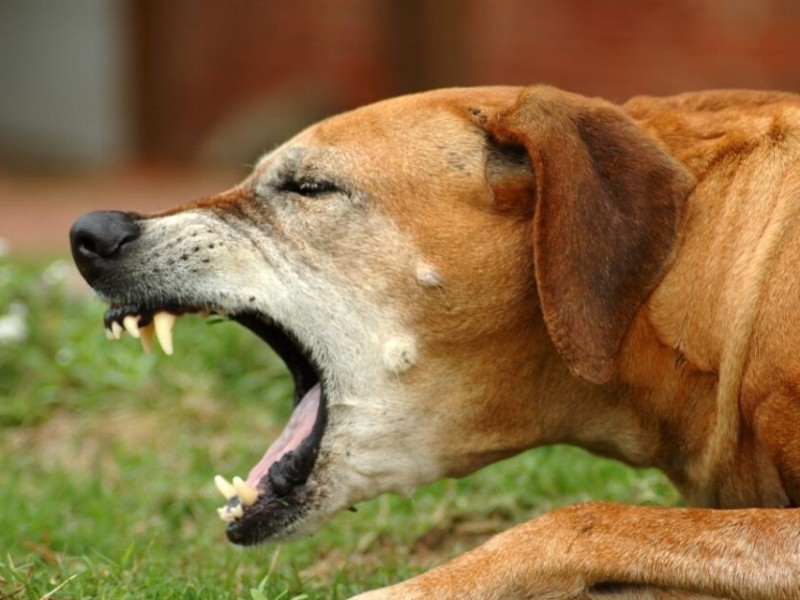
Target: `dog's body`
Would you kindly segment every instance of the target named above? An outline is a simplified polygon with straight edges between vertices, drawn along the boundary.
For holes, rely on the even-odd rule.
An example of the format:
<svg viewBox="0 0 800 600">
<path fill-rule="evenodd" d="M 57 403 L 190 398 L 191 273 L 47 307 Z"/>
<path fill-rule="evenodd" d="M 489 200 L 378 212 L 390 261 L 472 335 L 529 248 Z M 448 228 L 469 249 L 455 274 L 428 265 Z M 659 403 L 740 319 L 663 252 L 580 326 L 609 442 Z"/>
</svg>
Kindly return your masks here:
<svg viewBox="0 0 800 600">
<path fill-rule="evenodd" d="M 90 213 L 72 228 L 73 253 L 86 279 L 112 302 L 109 323 L 134 315 L 145 326 L 155 312 L 206 309 L 231 315 L 302 362 L 291 367 L 298 384 L 298 406 L 285 440 L 275 445 L 247 479 L 259 499 L 233 498 L 224 511 L 232 541 L 246 543 L 310 532 L 338 510 L 387 490 L 403 491 L 444 476 L 458 476 L 533 446 L 568 442 L 634 464 L 660 467 L 697 509 L 660 509 L 598 504 L 569 507 L 512 529 L 462 557 L 410 581 L 363 595 L 363 599 L 718 598 L 786 600 L 800 598 L 800 483 L 800 279 L 794 265 L 800 258 L 800 97 L 756 92 L 708 92 L 663 99 L 637 98 L 621 107 L 544 87 L 446 90 L 387 101 L 330 119 L 308 130 L 262 159 L 249 179 L 230 192 L 152 217 L 112 213 Z"/>
</svg>

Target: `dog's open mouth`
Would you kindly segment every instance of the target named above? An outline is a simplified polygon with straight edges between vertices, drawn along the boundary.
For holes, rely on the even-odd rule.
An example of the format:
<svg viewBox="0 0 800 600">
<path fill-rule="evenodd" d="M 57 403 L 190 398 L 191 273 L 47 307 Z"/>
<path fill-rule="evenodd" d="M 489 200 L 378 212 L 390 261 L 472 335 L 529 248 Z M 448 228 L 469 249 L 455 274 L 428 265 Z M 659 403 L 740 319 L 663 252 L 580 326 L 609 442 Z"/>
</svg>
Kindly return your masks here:
<svg viewBox="0 0 800 600">
<path fill-rule="evenodd" d="M 219 474 L 213 481 L 228 502 L 218 510 L 220 516 L 227 524 L 227 536 L 232 543 L 249 545 L 291 532 L 292 525 L 307 511 L 311 493 L 306 485 L 317 458 L 326 422 L 326 405 L 324 375 L 313 363 L 307 351 L 294 335 L 266 317 L 255 313 L 241 313 L 228 316 L 247 327 L 271 346 L 287 365 L 295 384 L 294 409 L 288 424 L 276 441 L 271 444 L 261 459 L 250 471 L 246 479 L 234 477 L 231 483 Z M 206 310 L 174 305 L 151 307 L 112 304 L 103 318 L 107 333 L 111 339 L 119 339 L 125 331 L 140 340 L 145 350 L 152 351 L 154 336 L 166 354 L 173 354 L 172 329 L 178 316 L 189 313 L 207 314 Z"/>
</svg>

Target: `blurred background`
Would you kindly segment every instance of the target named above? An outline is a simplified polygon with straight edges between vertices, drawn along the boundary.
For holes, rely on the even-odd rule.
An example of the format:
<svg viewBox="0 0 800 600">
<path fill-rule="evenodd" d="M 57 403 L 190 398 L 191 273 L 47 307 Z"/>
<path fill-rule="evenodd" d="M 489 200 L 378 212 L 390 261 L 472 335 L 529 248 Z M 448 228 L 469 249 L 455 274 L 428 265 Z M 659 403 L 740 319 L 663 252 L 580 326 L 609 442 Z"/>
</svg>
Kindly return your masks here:
<svg viewBox="0 0 800 600">
<path fill-rule="evenodd" d="M 102 332 L 103 303 L 93 298 L 68 258 L 67 229 L 82 212 L 105 207 L 148 212 L 221 191 L 239 181 L 261 153 L 321 117 L 389 96 L 442 86 L 546 83 L 621 102 L 635 94 L 667 94 L 703 88 L 740 87 L 800 91 L 800 1 L 783 0 L 0 0 L 0 507 L 0 578 L 0 598 L 265 599 L 335 599 L 417 573 L 520 521 L 556 507 L 590 499 L 663 505 L 681 502 L 664 477 L 652 471 L 635 471 L 563 446 L 532 451 L 459 481 L 443 481 L 408 498 L 381 497 L 339 517 L 309 541 L 242 552 L 228 544 L 214 511 L 221 501 L 211 482 L 214 472 L 242 476 L 289 417 L 291 381 L 260 341 L 232 323 L 182 318 L 176 336 L 176 355 L 144 354 L 132 338 L 109 344 Z"/>
<path fill-rule="evenodd" d="M 111 207 L 150 210 L 221 190 L 236 181 L 261 153 L 307 124 L 329 114 L 392 95 L 450 85 L 547 83 L 620 101 L 637 94 L 666 94 L 702 88 L 743 87 L 800 91 L 800 2 L 785 0 L 399 0 L 0 0 L 0 235 L 14 251 L 66 251 L 66 230 L 75 216 L 90 208 Z"/>
</svg>

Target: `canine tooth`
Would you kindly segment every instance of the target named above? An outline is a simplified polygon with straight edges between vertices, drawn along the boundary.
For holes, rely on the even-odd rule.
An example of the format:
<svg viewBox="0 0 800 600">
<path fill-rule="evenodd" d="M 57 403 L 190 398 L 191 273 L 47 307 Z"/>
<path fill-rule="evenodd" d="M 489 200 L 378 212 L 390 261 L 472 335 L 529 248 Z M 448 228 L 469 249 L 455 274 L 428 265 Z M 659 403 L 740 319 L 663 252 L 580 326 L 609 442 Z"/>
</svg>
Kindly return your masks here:
<svg viewBox="0 0 800 600">
<path fill-rule="evenodd" d="M 112 340 L 115 339 L 112 331 L 111 328 L 105 328 L 105 333 L 106 337 L 108 340 Z"/>
<path fill-rule="evenodd" d="M 169 355 L 173 355 L 173 347 L 172 332 L 176 319 L 175 315 L 163 311 L 153 315 L 153 321 L 156 337 L 165 354 Z"/>
<path fill-rule="evenodd" d="M 244 506 L 249 506 L 255 503 L 258 496 L 257 489 L 244 481 L 239 477 L 233 477 L 233 486 L 241 501 Z"/>
<path fill-rule="evenodd" d="M 143 348 L 146 353 L 152 353 L 153 349 L 153 344 L 152 342 L 154 330 L 152 323 L 139 329 L 140 337 L 140 341 Z"/>
<path fill-rule="evenodd" d="M 116 340 L 120 340 L 122 336 L 124 329 L 118 322 L 114 321 L 111 324 L 112 337 Z"/>
<path fill-rule="evenodd" d="M 223 477 L 220 475 L 216 475 L 214 478 L 214 483 L 219 492 L 224 496 L 226 500 L 230 500 L 232 498 L 237 495 L 237 491 L 235 487 Z"/>
<path fill-rule="evenodd" d="M 129 334 L 135 338 L 140 338 L 140 332 L 138 324 L 139 317 L 132 315 L 128 315 L 123 318 L 123 327 Z"/>
<path fill-rule="evenodd" d="M 244 511 L 241 503 L 236 505 L 229 511 L 232 516 L 234 520 L 240 518 L 244 515 Z"/>
</svg>

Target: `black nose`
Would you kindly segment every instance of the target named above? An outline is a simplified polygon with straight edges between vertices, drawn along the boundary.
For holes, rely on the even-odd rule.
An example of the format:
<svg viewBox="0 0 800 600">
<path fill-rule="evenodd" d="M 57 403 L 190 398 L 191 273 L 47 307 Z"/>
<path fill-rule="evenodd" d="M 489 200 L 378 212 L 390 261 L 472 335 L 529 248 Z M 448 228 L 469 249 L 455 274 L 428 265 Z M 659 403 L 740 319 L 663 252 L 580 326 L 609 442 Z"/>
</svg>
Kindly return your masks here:
<svg viewBox="0 0 800 600">
<path fill-rule="evenodd" d="M 73 258 L 80 272 L 90 285 L 100 277 L 103 271 L 111 266 L 114 260 L 119 254 L 124 245 L 138 238 L 140 233 L 140 228 L 135 214 L 116 211 L 98 211 L 85 214 L 74 223 L 70 230 L 70 239 Z"/>
</svg>

